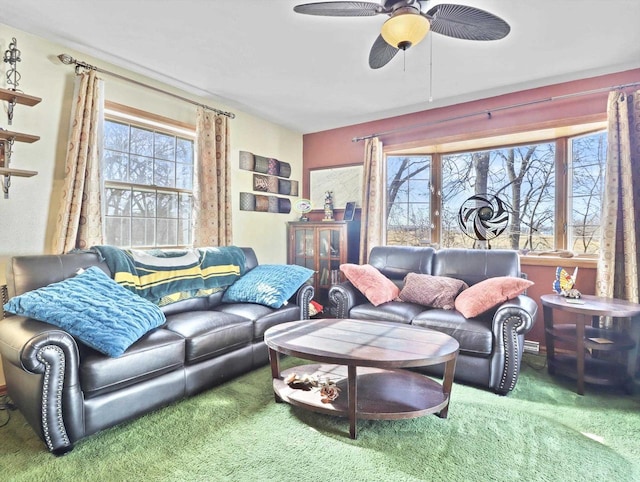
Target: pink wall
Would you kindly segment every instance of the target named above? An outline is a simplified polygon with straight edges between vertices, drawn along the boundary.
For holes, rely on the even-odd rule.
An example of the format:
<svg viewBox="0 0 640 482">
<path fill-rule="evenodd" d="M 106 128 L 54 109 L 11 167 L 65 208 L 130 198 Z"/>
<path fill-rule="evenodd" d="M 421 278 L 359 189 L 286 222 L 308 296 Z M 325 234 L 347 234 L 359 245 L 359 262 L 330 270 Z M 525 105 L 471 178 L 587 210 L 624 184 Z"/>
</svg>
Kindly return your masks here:
<svg viewBox="0 0 640 482">
<path fill-rule="evenodd" d="M 428 126 L 399 133 L 380 136 L 385 146 L 408 144 L 418 141 L 423 145 L 436 140 L 488 137 L 488 136 L 606 119 L 606 109 L 607 91 L 581 96 L 549 101 L 545 99 L 636 82 L 640 82 L 640 68 L 629 71 L 558 84 L 446 107 L 325 131 L 303 135 L 303 195 L 309 197 L 309 171 L 313 169 L 359 164 L 363 162 L 363 142 L 351 142 L 353 138 L 405 127 L 437 122 L 439 120 L 466 115 L 507 106 L 543 100 L 535 104 L 502 111 L 493 112 L 490 118 L 485 114 Z M 542 310 L 539 299 L 542 294 L 551 292 L 551 284 L 555 276 L 555 264 L 552 260 L 548 266 L 527 265 L 524 259 L 522 269 L 536 284 L 527 293 L 539 303 L 539 315 L 537 324 L 527 337 L 544 345 L 544 332 Z M 578 288 L 585 294 L 594 294 L 596 272 L 595 267 L 581 267 Z M 572 264 L 559 258 L 557 265 Z"/>
<path fill-rule="evenodd" d="M 553 85 L 411 114 L 309 134 L 303 135 L 303 195 L 309 197 L 309 171 L 313 169 L 359 164 L 363 162 L 363 142 L 352 142 L 353 138 L 405 127 L 431 123 L 441 120 L 508 106 L 543 100 L 575 93 L 640 81 L 640 68 L 623 72 Z M 411 143 L 417 141 L 427 144 L 431 140 L 463 136 L 470 137 L 482 137 L 510 132 L 530 130 L 536 128 L 556 126 L 560 123 L 569 123 L 573 120 L 588 121 L 603 120 L 606 116 L 606 101 L 608 93 L 606 92 L 542 102 L 527 106 L 493 112 L 490 118 L 485 114 L 442 123 L 398 133 L 380 136 L 385 146 Z"/>
</svg>

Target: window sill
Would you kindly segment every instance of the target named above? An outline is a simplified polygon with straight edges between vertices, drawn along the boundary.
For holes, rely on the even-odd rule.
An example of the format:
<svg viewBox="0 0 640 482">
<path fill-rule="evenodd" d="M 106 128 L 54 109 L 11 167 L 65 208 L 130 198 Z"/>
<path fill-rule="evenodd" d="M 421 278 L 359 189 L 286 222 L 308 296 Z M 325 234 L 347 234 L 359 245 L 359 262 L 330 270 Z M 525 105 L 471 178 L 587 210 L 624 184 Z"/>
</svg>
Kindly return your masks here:
<svg viewBox="0 0 640 482">
<path fill-rule="evenodd" d="M 520 261 L 522 266 L 551 266 L 555 267 L 560 266 L 564 268 L 571 268 L 575 267 L 584 268 L 596 268 L 598 259 L 597 257 L 578 256 L 570 257 L 563 257 L 555 255 L 546 255 L 542 256 L 534 255 L 520 255 Z"/>
</svg>

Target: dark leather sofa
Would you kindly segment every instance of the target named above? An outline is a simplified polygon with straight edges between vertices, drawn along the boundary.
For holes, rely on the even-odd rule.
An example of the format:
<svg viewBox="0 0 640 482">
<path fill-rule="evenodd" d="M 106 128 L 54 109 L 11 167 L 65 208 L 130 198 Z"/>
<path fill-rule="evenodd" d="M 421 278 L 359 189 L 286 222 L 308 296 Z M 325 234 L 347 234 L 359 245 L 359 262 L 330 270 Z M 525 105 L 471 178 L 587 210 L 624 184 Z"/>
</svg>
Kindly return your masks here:
<svg viewBox="0 0 640 482">
<path fill-rule="evenodd" d="M 267 328 L 280 323 L 309 318 L 308 307 L 313 295 L 313 287 L 305 283 L 284 307 L 277 309 L 250 303 L 221 303 L 222 292 L 203 298 L 193 298 L 162 307 L 168 321 L 160 327 L 149 332 L 131 346 L 120 358 L 110 358 L 79 342 L 66 332 L 52 325 L 19 316 L 10 316 L 0 321 L 0 351 L 9 396 L 50 450 L 57 455 L 71 451 L 75 442 L 89 435 L 222 383 L 241 374 L 268 363 L 268 351 L 262 337 Z M 7 281 L 10 297 L 74 276 L 78 269 L 96 265 L 109 274 L 108 268 L 94 252 L 77 254 L 12 257 L 8 266 Z M 247 272 L 259 263 L 252 249 L 244 248 Z"/>
<path fill-rule="evenodd" d="M 537 303 L 525 295 L 521 295 L 474 319 L 467 319 L 457 310 L 430 309 L 410 302 L 391 301 L 375 307 L 349 281 L 331 287 L 329 294 L 330 300 L 336 305 L 338 318 L 388 321 L 410 324 L 443 332 L 455 338 L 461 344 L 455 372 L 455 380 L 489 388 L 499 394 L 506 394 L 514 388 L 518 378 L 523 352 L 524 336 L 534 325 L 537 315 Z M 465 281 L 469 286 L 491 277 L 504 276 L 521 277 L 519 257 L 515 251 L 496 250 L 443 249 L 437 251 L 430 247 L 384 246 L 371 249 L 368 262 L 401 288 L 405 276 L 410 272 L 455 278 Z M 442 367 L 424 369 L 431 374 L 442 375 Z"/>
</svg>

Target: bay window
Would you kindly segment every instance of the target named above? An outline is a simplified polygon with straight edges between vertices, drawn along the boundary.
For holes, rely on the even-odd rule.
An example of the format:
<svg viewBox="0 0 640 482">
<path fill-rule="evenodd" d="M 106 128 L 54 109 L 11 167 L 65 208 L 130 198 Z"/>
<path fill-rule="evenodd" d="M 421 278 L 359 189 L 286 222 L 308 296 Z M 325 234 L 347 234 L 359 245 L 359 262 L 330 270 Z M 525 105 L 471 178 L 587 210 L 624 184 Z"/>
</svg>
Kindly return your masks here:
<svg viewBox="0 0 640 482">
<path fill-rule="evenodd" d="M 386 154 L 386 244 L 433 245 L 444 247 L 487 247 L 519 250 L 523 252 L 568 249 L 580 254 L 594 254 L 598 251 L 600 216 L 606 156 L 606 132 L 601 131 L 584 135 L 544 141 L 498 146 L 487 149 L 468 149 L 443 153 L 435 152 L 396 154 Z M 485 212 L 495 214 L 502 212 L 504 216 L 483 218 L 480 232 L 465 224 L 474 220 L 474 206 L 482 207 L 488 202 L 493 210 Z"/>
</svg>

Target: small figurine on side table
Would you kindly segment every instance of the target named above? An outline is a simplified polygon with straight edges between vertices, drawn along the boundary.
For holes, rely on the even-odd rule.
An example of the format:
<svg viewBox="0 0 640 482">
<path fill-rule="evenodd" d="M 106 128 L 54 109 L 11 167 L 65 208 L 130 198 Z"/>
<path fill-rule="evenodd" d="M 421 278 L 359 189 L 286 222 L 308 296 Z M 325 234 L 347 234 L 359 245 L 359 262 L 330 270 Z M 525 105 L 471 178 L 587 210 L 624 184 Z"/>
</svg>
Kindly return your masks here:
<svg viewBox="0 0 640 482">
<path fill-rule="evenodd" d="M 564 297 L 572 299 L 577 299 L 581 298 L 581 294 L 578 290 L 574 288 L 577 278 L 578 269 L 577 266 L 571 276 L 566 270 L 561 267 L 557 267 L 556 272 L 556 277 L 553 284 L 553 291 Z"/>
</svg>

